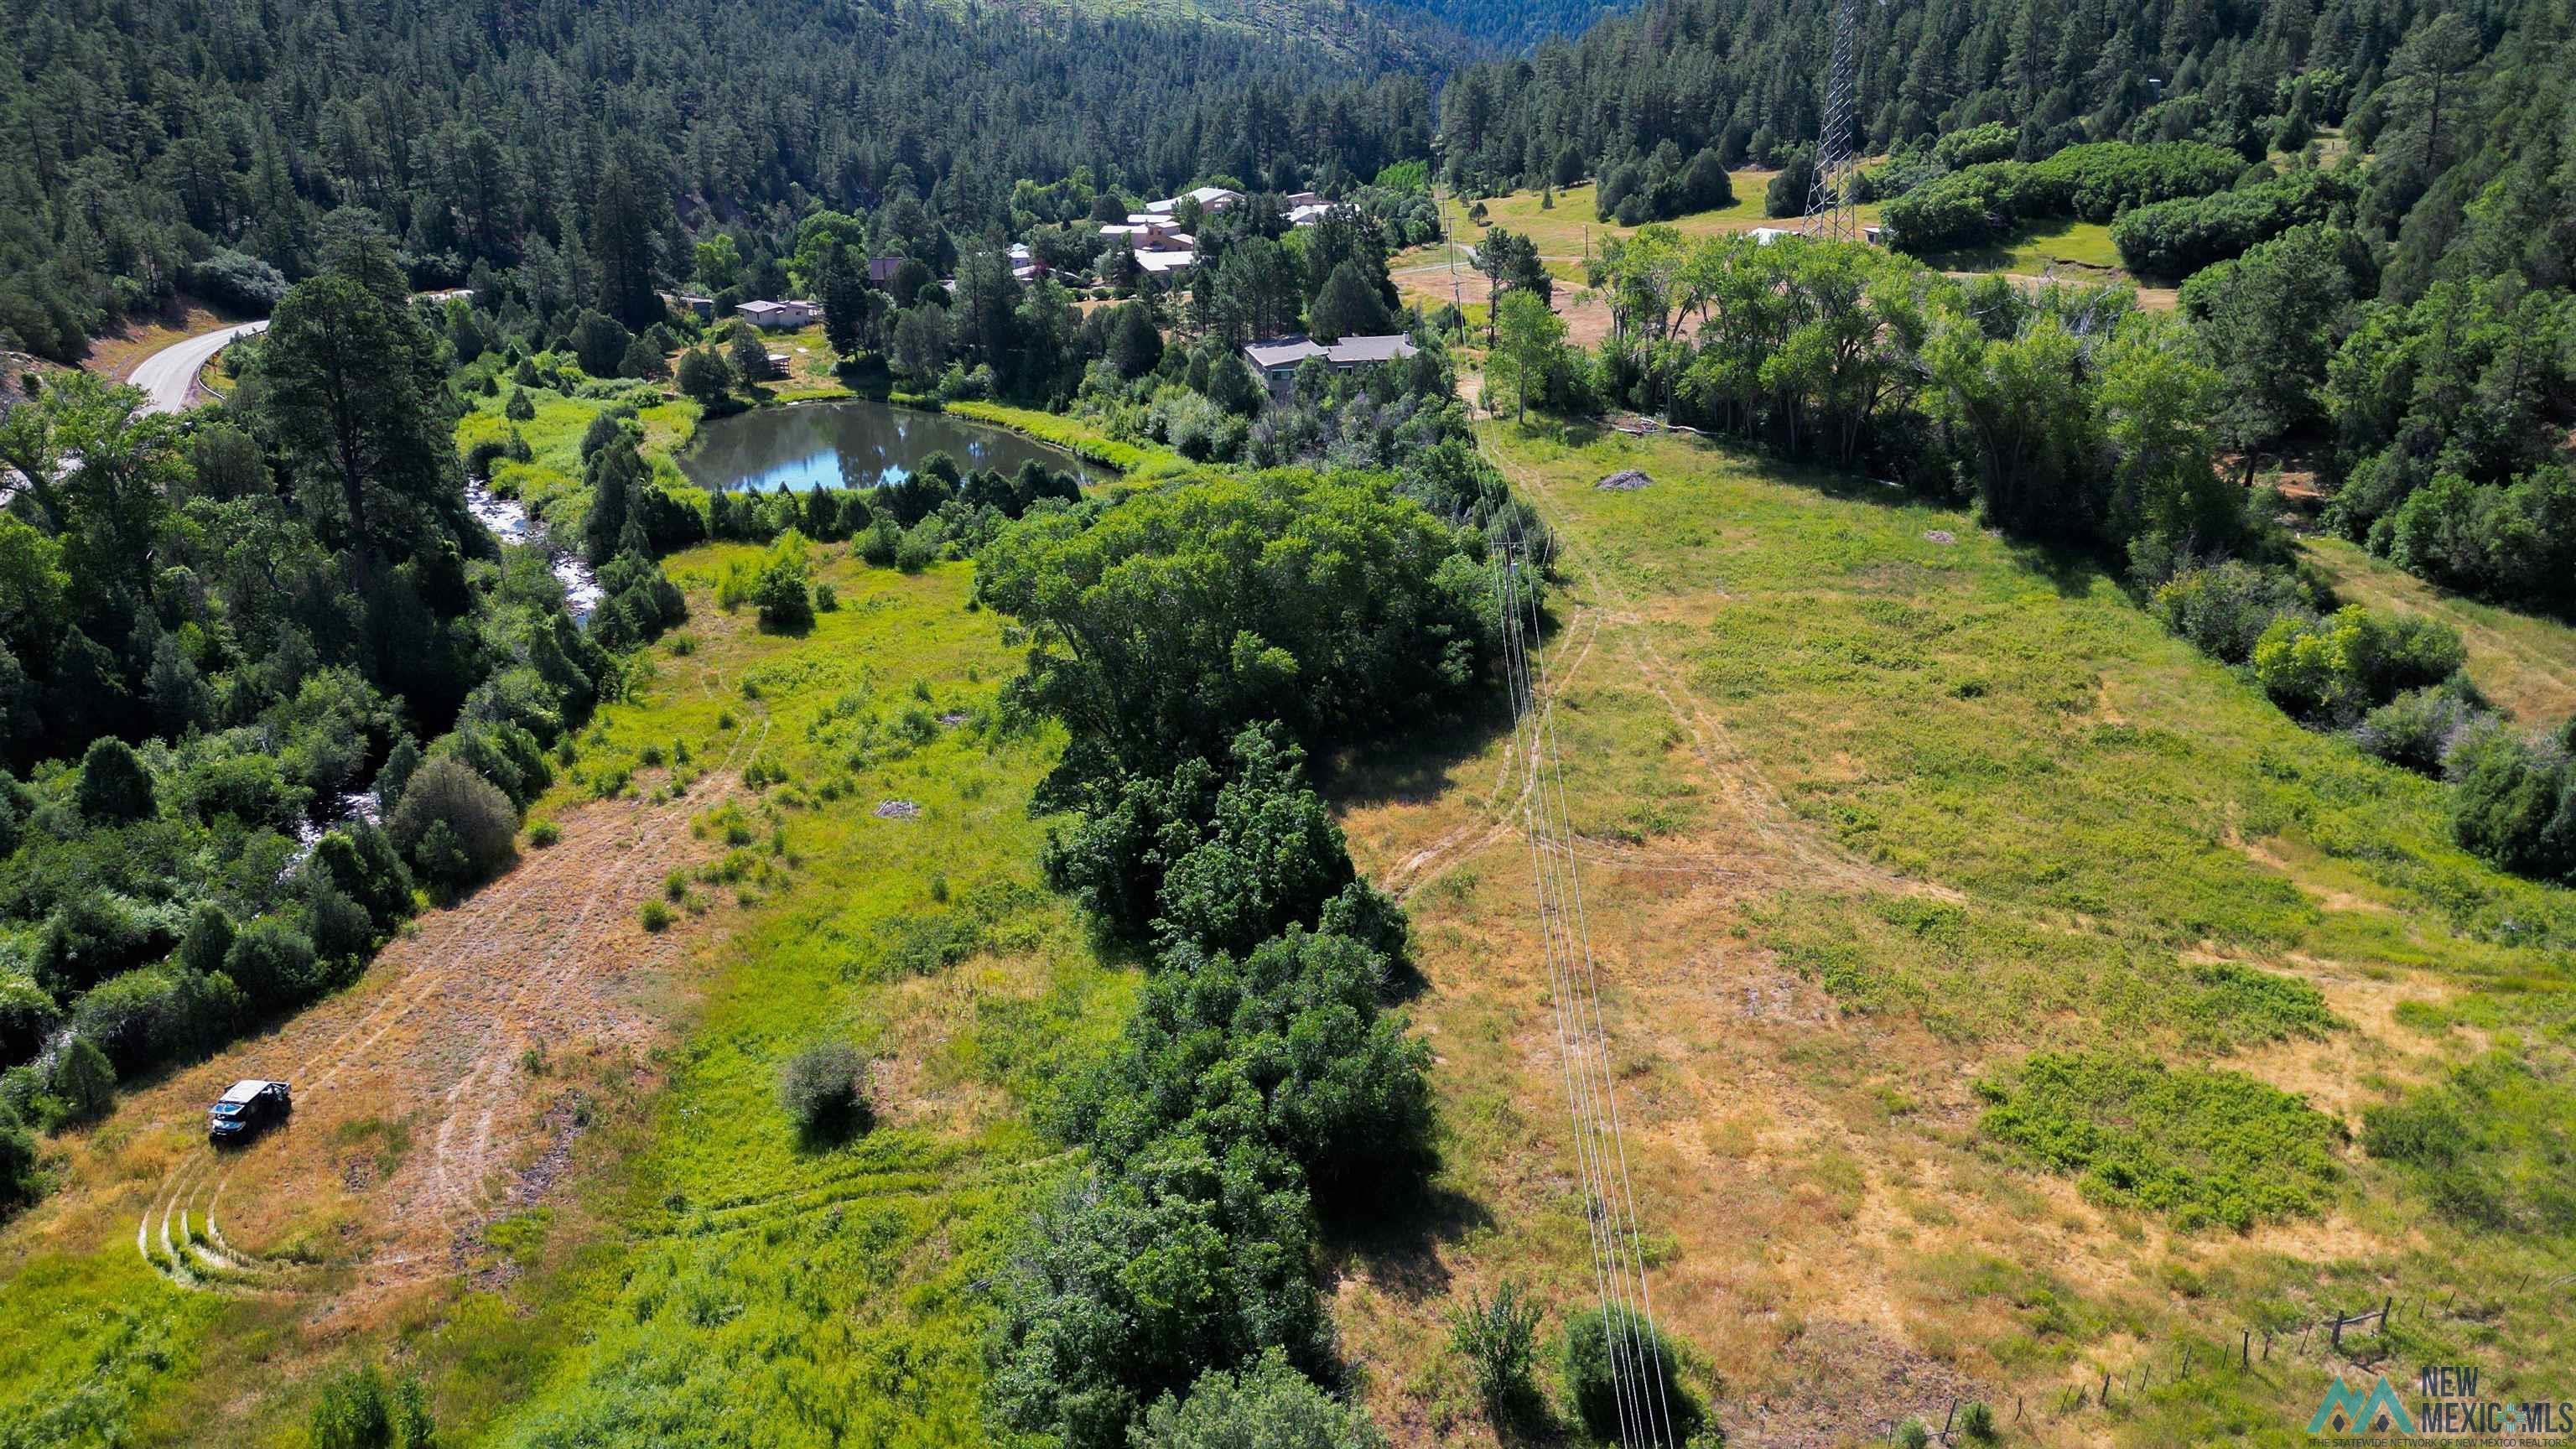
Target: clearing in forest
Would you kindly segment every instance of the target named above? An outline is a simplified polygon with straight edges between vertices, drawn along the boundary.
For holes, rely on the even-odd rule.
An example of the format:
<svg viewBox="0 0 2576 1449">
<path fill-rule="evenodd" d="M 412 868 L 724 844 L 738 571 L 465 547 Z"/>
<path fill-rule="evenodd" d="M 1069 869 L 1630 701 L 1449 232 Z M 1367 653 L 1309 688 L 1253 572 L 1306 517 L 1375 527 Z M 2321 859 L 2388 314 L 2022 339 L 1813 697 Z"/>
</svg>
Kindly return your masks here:
<svg viewBox="0 0 2576 1449">
<path fill-rule="evenodd" d="M 1970 515 L 1698 441 L 1484 423 L 1486 451 L 1563 537 L 1565 583 L 1546 650 L 1654 1303 L 1735 1444 L 1824 1446 L 1883 1437 L 1894 1423 L 1983 1397 L 2022 1443 L 2159 1445 L 2303 1425 L 2339 1361 L 2304 1324 L 2398 1298 L 2389 1333 L 2347 1336 L 2347 1354 L 2484 1363 L 2530 1397 L 2576 1372 L 2576 1344 L 2541 1284 L 2563 1267 L 2550 1240 L 2482 1228 L 2441 1180 L 2366 1127 L 2371 1108 L 2428 1112 L 2474 1078 L 2491 1114 L 2477 1199 L 2506 1222 L 2529 1210 L 2564 1101 L 2565 1038 L 2502 1062 L 2489 1045 L 2562 1030 L 2576 901 L 2488 870 L 2448 843 L 2438 787 L 2294 725 L 2248 685 L 2168 636 L 2097 567 L 1987 536 Z M 1459 1443 L 1488 1433 L 1443 1325 L 1468 1292 L 1516 1275 L 1562 1316 L 1594 1300 L 1507 736 L 1499 725 L 1346 791 L 1353 854 L 1409 903 L 1429 989 L 1413 1010 L 1438 1054 L 1445 1161 L 1430 1214 L 1381 1240 L 1344 1244 L 1336 1312 L 1377 1414 L 1409 1444 Z M 1625 468 L 1653 480 L 1634 490 L 1595 486 Z"/>
</svg>

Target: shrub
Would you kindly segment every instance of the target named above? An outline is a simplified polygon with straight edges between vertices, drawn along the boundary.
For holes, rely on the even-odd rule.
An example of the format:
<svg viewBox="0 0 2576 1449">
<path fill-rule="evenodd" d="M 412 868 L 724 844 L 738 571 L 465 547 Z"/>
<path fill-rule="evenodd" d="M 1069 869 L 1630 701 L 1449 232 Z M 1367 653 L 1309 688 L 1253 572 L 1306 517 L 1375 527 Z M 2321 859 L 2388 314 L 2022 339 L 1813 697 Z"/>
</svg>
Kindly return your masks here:
<svg viewBox="0 0 2576 1449">
<path fill-rule="evenodd" d="M 1274 1347 L 1239 1371 L 1209 1370 L 1191 1385 L 1186 1399 L 1177 1399 L 1168 1391 L 1148 1409 L 1128 1440 L 1133 1449 L 1382 1449 L 1388 1441 L 1359 1408 L 1332 1397 L 1298 1370 Z"/>
<path fill-rule="evenodd" d="M 33 1058 L 62 1021 L 62 1012 L 52 996 L 27 975 L 14 971 L 0 974 L 0 1063 L 15 1063 Z"/>
<path fill-rule="evenodd" d="M 2422 616 L 2384 614 L 2354 604 L 2323 618 L 2294 615 L 2278 616 L 2257 641 L 2250 660 L 2258 684 L 2289 713 L 2320 722 L 2339 723 L 2357 719 L 2364 710 L 2404 690 L 2440 682 L 2456 672 L 2465 661 L 2465 649 L 2455 629 Z"/>
<path fill-rule="evenodd" d="M 83 756 L 75 800 L 83 816 L 91 820 L 110 823 L 131 821 L 151 816 L 157 809 L 152 779 L 136 752 L 122 740 L 110 736 L 93 741 Z"/>
<path fill-rule="evenodd" d="M 1662 1433 L 1662 1412 L 1670 1413 L 1670 1439 L 1688 1438 L 1699 1426 L 1699 1406 L 1682 1387 L 1677 1360 L 1657 1329 L 1627 1308 L 1584 1312 L 1567 1321 L 1562 1348 L 1562 1372 L 1571 1411 L 1590 1433 L 1605 1441 L 1621 1441 L 1622 1414 L 1618 1372 L 1624 1367 L 1641 1372 L 1650 1390 L 1659 1383 L 1662 1387 L 1656 1433 Z"/>
<path fill-rule="evenodd" d="M 423 1385 L 416 1377 L 390 1382 L 371 1364 L 326 1382 L 310 1421 L 312 1449 L 433 1449 L 436 1439 Z"/>
<path fill-rule="evenodd" d="M 1532 1371 L 1537 1331 L 1543 1315 L 1539 1306 L 1526 1300 L 1517 1281 L 1504 1278 L 1490 1301 L 1477 1291 L 1466 1305 L 1452 1311 L 1451 1349 L 1467 1362 L 1482 1402 L 1498 1425 L 1528 1422 L 1540 1405 Z"/>
<path fill-rule="evenodd" d="M 1148 1402 L 1191 1385 L 1208 1362 L 1243 1362 L 1274 1346 L 1300 1356 L 1320 1352 L 1326 1328 L 1310 1272 L 1312 1237 L 1309 1203 L 1293 1164 L 1250 1143 L 1219 1153 L 1193 1134 L 1171 1134 L 1114 1172 L 1098 1166 L 1075 1175 L 1052 1206 L 1040 1211 L 1007 1261 L 1006 1310 L 997 1333 L 991 1391 L 998 1417 L 1018 1431 L 1049 1434 L 1067 1449 L 1117 1449 L 1128 1444 L 1128 1426 Z"/>
<path fill-rule="evenodd" d="M 64 1121 L 77 1123 L 101 1117 L 112 1107 L 116 1077 L 112 1064 L 96 1044 L 74 1035 L 54 1058 L 45 1083 L 48 1094 L 60 1103 Z"/>
<path fill-rule="evenodd" d="M 2355 195 L 2355 184 L 2340 172 L 2304 170 L 2271 182 L 2140 206 L 2124 213 L 2112 224 L 2112 238 L 2126 266 L 2136 275 L 2177 280 L 2234 257 L 2297 226 L 2325 222 Z"/>
<path fill-rule="evenodd" d="M 1898 1429 L 1895 1441 L 1900 1449 L 1927 1449 L 1931 1441 L 1931 1432 L 1921 1420 L 1909 1418 Z"/>
<path fill-rule="evenodd" d="M 504 417 L 513 422 L 522 422 L 534 420 L 536 413 L 535 403 L 527 394 L 523 386 L 514 386 L 504 405 Z"/>
<path fill-rule="evenodd" d="M 517 815 L 509 797 L 459 759 L 441 755 L 423 766 L 410 783 L 387 826 L 388 834 L 421 878 L 451 889 L 467 885 L 488 875 L 512 857 Z"/>
<path fill-rule="evenodd" d="M 262 916 L 240 930 L 226 956 L 224 974 L 230 977 L 253 1010 L 268 1011 L 303 999 L 321 984 L 314 945 L 309 937 L 279 916 Z"/>
<path fill-rule="evenodd" d="M 38 1174 L 38 1156 L 33 1134 L 9 1106 L 0 1102 L 0 1219 L 20 1208 L 33 1204 L 41 1194 L 42 1184 Z"/>
<path fill-rule="evenodd" d="M 813 605 L 816 612 L 821 613 L 835 612 L 839 609 L 836 586 L 828 582 L 816 583 L 813 588 Z"/>
<path fill-rule="evenodd" d="M 550 847 L 559 842 L 561 833 L 558 825 L 551 821 L 540 821 L 531 825 L 528 830 L 528 838 L 532 847 L 541 849 Z"/>
<path fill-rule="evenodd" d="M 2213 565 L 2185 569 L 2155 591 L 2151 608 L 2168 629 L 2209 655 L 2232 665 L 2249 660 L 2257 643 L 2278 618 L 2310 613 L 2308 593 L 2296 577 L 2284 570 L 2231 560 Z"/>
<path fill-rule="evenodd" d="M 800 1138 L 810 1141 L 839 1139 L 871 1125 L 873 1116 L 868 1096 L 868 1064 L 856 1049 L 843 1041 L 821 1041 L 808 1046 L 791 1058 L 782 1070 L 779 1091 L 781 1105 Z"/>
<path fill-rule="evenodd" d="M 288 286 L 282 274 L 269 263 L 231 248 L 219 248 L 203 260 L 183 269 L 182 282 L 190 292 L 222 309 L 248 313 L 267 313 L 284 297 Z"/>
<path fill-rule="evenodd" d="M 642 928 L 650 933 L 660 933 L 667 929 L 672 919 L 671 913 L 660 900 L 647 900 L 639 910 L 639 920 Z"/>
<path fill-rule="evenodd" d="M 2035 1053 L 2009 1084 L 1982 1081 L 1977 1090 L 1992 1103 L 1979 1122 L 1981 1132 L 2033 1153 L 2046 1167 L 2077 1176 L 2086 1196 L 2164 1213 L 2186 1231 L 2220 1224 L 2241 1231 L 2263 1221 L 2316 1211 L 2340 1175 L 2334 1160 L 2338 1123 L 2285 1093 L 2240 1073 L 2169 1068 L 2151 1059 L 2108 1053 Z"/>
<path fill-rule="evenodd" d="M 2502 868 L 2539 879 L 2576 881 L 2576 771 L 2558 745 L 2533 745 L 2499 723 L 2470 728 L 2456 741 L 2446 765 L 2453 781 L 2453 835 L 2465 849 Z"/>
<path fill-rule="evenodd" d="M 2452 740 L 2487 711 L 2463 676 L 2454 676 L 2453 680 L 2440 685 L 2409 690 L 2369 712 L 2354 730 L 2354 741 L 2365 753 L 2423 774 L 2439 775 Z"/>
<path fill-rule="evenodd" d="M 1997 1431 L 1992 1408 L 1983 1400 L 1972 1400 L 1960 1408 L 1957 1428 L 1966 1439 L 1978 1442 L 1991 1442 L 1997 1437 Z"/>
</svg>

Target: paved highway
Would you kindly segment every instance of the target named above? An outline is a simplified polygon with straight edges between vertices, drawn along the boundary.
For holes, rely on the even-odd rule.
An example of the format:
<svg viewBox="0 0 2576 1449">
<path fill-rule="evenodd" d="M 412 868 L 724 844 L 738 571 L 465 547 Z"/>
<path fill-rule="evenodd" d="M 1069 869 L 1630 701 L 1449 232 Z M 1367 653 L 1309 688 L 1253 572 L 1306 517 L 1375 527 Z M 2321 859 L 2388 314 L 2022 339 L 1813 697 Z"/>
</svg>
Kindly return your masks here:
<svg viewBox="0 0 2576 1449">
<path fill-rule="evenodd" d="M 265 330 L 269 324 L 264 320 L 240 324 L 192 337 L 151 355 L 136 367 L 127 381 L 147 393 L 151 411 L 180 412 L 190 405 L 199 373 L 213 356 L 233 340 Z"/>
</svg>

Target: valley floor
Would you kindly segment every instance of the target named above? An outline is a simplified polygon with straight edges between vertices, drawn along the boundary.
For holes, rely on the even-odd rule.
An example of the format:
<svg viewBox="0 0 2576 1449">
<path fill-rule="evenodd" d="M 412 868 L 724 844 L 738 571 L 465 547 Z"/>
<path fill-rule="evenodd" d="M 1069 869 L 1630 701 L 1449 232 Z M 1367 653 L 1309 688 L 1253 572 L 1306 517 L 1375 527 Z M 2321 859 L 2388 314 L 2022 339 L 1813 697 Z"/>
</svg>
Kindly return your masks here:
<svg viewBox="0 0 2576 1449">
<path fill-rule="evenodd" d="M 1981 533 L 1972 517 L 1681 437 L 1486 421 L 1482 445 L 1564 540 L 1563 581 L 1546 650 L 1655 1308 L 1688 1354 L 1688 1382 L 1740 1446 L 1881 1443 L 1895 1422 L 1982 1398 L 2019 1443 L 2299 1443 L 2329 1377 L 2473 1363 L 2501 1396 L 2558 1399 L 2576 1370 L 2556 1286 L 2569 1254 L 2551 1205 L 2576 1110 L 2568 981 L 2576 901 L 2490 872 L 2448 844 L 2440 788 L 2289 723 L 2248 685 L 2169 638 L 2100 571 Z M 1029 793 L 1059 747 L 996 709 L 1018 656 L 957 563 L 908 576 L 820 550 L 839 602 L 805 639 L 765 636 L 714 603 L 719 579 L 757 551 L 717 545 L 670 559 L 693 619 L 592 727 L 535 817 L 562 835 L 456 909 L 429 914 L 346 995 L 124 1100 L 108 1122 L 64 1140 L 66 1186 L 0 1237 L 0 1421 L 23 1443 L 298 1444 L 321 1380 L 361 1361 L 423 1376 L 447 1443 L 981 1443 L 982 1347 L 1010 1234 L 1068 1165 L 1037 1119 L 1126 1017 L 1135 979 L 1038 880 Z M 1355 859 L 1409 907 L 1426 987 L 1408 1009 L 1436 1053 L 1444 1161 L 1427 1198 L 1328 1244 L 1337 1323 L 1358 1393 L 1404 1445 L 1492 1440 L 1448 1333 L 1468 1293 L 1517 1277 L 1562 1321 L 1593 1294 L 1552 1042 L 1511 731 L 1495 719 L 1400 758 L 1351 761 L 1336 785 Z M 785 1058 L 833 1037 L 873 1060 L 881 1124 L 852 1143 L 799 1143 L 774 1100 Z M 2439 1177 L 2363 1151 L 2371 1108 L 2474 1087 L 2481 1106 Z M 203 1101 L 233 1075 L 294 1079 L 295 1126 L 222 1160 L 199 1144 Z M 2390 1322 L 2330 1344 L 2323 1320 L 2394 1300 Z M 2056 1129 L 2050 1154 L 1996 1129 L 2003 1108 Z"/>
<path fill-rule="evenodd" d="M 2467 1231 L 2426 1208 L 2424 1186 L 2360 1151 L 2363 1110 L 2519 1039 L 2484 1022 L 2527 1024 L 2536 1074 L 2558 1080 L 2572 923 L 2567 896 L 2493 875 L 2448 845 L 2436 787 L 2290 724 L 2254 690 L 2165 635 L 2101 573 L 1986 536 L 1972 518 L 1682 438 L 1519 427 L 1483 424 L 1486 451 L 1561 533 L 1567 578 L 1547 652 L 1655 1309 L 1693 1352 L 1695 1387 L 1742 1446 L 1881 1443 L 1896 1423 L 1983 1398 L 2019 1443 L 2298 1443 L 2329 1376 L 2476 1361 L 2518 1397 L 2556 1398 L 2576 1364 L 2555 1300 L 2564 1241 Z M 1447 1339 L 1446 1315 L 1471 1292 L 1517 1277 L 1562 1315 L 1596 1301 L 1547 1004 L 1512 737 L 1499 726 L 1403 769 L 1364 774 L 1347 803 L 1354 856 L 1407 899 L 1430 987 L 1414 1012 L 1438 1054 L 1447 1163 L 1420 1223 L 1344 1250 L 1338 1315 L 1373 1409 L 1410 1444 L 1490 1437 Z M 2189 1180 L 2308 1186 L 2305 1210 L 2264 1214 L 2246 1231 L 2197 1226 L 2005 1147 L 1980 1121 L 2033 1052 L 2100 1065 L 2160 1089 L 2096 1107 L 2086 1131 L 2134 1136 L 2139 1159 Z M 2265 1137 L 2267 1117 L 2191 1120 L 2216 1100 L 2259 1104 L 2325 1147 L 2314 1162 Z M 2395 1298 L 2392 1324 L 2331 1351 L 2320 1320 Z M 1631 467 L 1654 480 L 1635 492 L 1593 486 Z M 2516 914 L 2545 949 L 2502 947 Z"/>
</svg>

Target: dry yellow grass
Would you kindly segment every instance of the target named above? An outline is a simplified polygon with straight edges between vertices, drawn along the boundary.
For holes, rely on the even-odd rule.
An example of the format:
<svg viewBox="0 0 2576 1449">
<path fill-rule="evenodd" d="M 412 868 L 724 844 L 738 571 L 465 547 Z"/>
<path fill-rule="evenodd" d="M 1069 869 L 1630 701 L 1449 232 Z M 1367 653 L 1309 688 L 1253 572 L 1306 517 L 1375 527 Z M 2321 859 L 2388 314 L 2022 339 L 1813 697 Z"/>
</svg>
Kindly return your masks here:
<svg viewBox="0 0 2576 1449">
<path fill-rule="evenodd" d="M 2442 590 L 2343 540 L 2323 536 L 2307 539 L 2303 549 L 2346 601 L 2438 619 L 2458 629 L 2468 649 L 2467 671 L 2479 690 L 2504 711 L 2526 724 L 2554 723 L 2576 713 L 2576 628 L 2563 622 L 2487 604 Z"/>
<path fill-rule="evenodd" d="M 2459 985 L 2373 934 L 2392 928 L 2436 951 L 2446 933 L 2382 880 L 2290 840 L 2235 859 L 2229 899 L 2257 903 L 2318 924 L 2296 948 L 2243 943 L 2081 967 L 2121 930 L 2116 910 L 2032 909 L 2008 882 L 2023 866 L 1945 858 L 1923 871 L 1854 845 L 1846 823 L 1902 764 L 1855 711 L 1973 716 L 1977 701 L 1835 702 L 1736 690 L 1711 629 L 1741 610 L 1779 611 L 1809 592 L 1872 618 L 1905 608 L 1931 616 L 2010 606 L 2036 637 L 2062 638 L 2088 676 L 2068 722 L 2025 727 L 2115 741 L 2147 720 L 2215 752 L 2260 705 L 2157 634 L 2111 591 L 2071 605 L 1955 513 L 1818 493 L 1722 450 L 1668 436 L 1559 446 L 1489 422 L 1487 450 L 1560 531 L 1569 564 L 1546 654 L 1654 1304 L 1735 1444 L 1808 1448 L 1880 1441 L 1908 1415 L 1939 1426 L 1952 1400 L 1988 1399 L 2020 1443 L 2197 1443 L 2220 1421 L 2297 1428 L 2330 1367 L 2321 1352 L 2276 1348 L 2271 1364 L 2062 1415 L 2059 1398 L 2104 1373 L 2167 1375 L 2185 1343 L 2204 1366 L 2275 1315 L 2423 1281 L 2424 1218 L 2394 1203 L 2356 1150 L 2346 1200 L 2320 1215 L 2234 1233 L 2186 1233 L 2002 1155 L 1980 1131 L 1977 1083 L 2037 1044 L 2122 1046 L 2207 1059 L 2188 1016 L 2119 1020 L 2120 972 L 2224 959 L 2313 984 L 2348 1030 L 2221 1050 L 2220 1065 L 2293 1093 L 2353 1128 L 2362 1108 L 2477 1051 L 2477 1038 L 2399 1029 L 2401 1005 L 2452 1000 Z M 1470 1292 L 1516 1277 L 1562 1316 L 1596 1302 L 1538 940 L 1513 741 L 1497 723 L 1437 754 L 1350 782 L 1343 821 L 1361 868 L 1407 902 L 1428 986 L 1412 1011 L 1434 1050 L 1446 1141 L 1434 1210 L 1413 1236 L 1345 1245 L 1336 1262 L 1336 1316 L 1373 1411 L 1404 1445 L 1494 1442 L 1459 1361 L 1446 1350 L 1446 1314 Z M 1784 912 L 1838 918 L 1849 900 L 1919 901 L 1918 919 L 2012 920 L 2032 959 L 1987 958 L 1973 934 L 1956 981 L 2105 970 L 2099 989 L 1970 1024 L 1841 1002 L 1777 950 Z M 2091 787 L 2070 778 L 2012 798 L 2042 855 L 2070 847 Z M 1766 646 L 1797 655 L 1865 645 L 1823 619 Z M 2498 1330 L 2508 1342 L 2535 1339 L 2546 1307 L 2518 1302 Z M 1645 491 L 1604 495 L 1591 482 L 1625 466 L 1652 474 Z M 2124 618 L 2135 642 L 2106 645 L 2103 619 Z M 1983 749 L 1968 733 L 1916 749 Z"/>
</svg>

